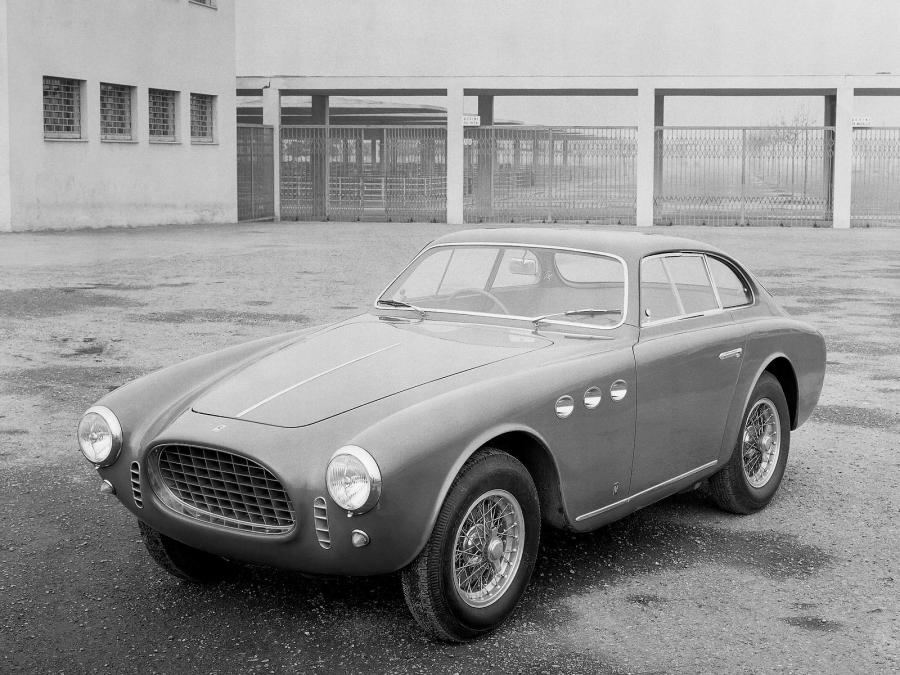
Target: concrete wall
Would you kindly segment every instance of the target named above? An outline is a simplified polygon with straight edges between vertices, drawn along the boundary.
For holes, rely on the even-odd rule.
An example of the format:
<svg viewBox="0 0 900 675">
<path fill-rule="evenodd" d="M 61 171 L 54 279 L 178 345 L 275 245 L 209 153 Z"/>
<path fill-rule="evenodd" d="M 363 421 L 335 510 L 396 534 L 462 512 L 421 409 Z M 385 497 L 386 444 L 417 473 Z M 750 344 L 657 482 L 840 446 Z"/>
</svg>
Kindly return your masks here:
<svg viewBox="0 0 900 675">
<path fill-rule="evenodd" d="M 882 71 L 900 72 L 900 50 L 893 27 L 900 25 L 900 4 L 893 0 L 868 0 L 864 2 L 823 2 L 819 0 L 647 0 L 636 2 L 624 0 L 485 0 L 361 2 L 354 0 L 236 0 L 239 30 L 237 38 L 237 75 L 458 76 L 520 75 L 525 76 L 692 76 L 867 75 Z"/>
<path fill-rule="evenodd" d="M 9 124 L 8 95 L 7 30 L 7 0 L 0 0 L 0 231 L 9 230 L 11 226 L 10 219 L 11 214 L 10 199 Z"/>
<path fill-rule="evenodd" d="M 185 0 L 31 0 L 23 2 L 0 0 L 6 6 L 8 33 L 11 224 L 12 230 L 236 221 L 236 130 L 234 120 L 234 0 L 218 0 L 217 10 Z M 83 141 L 45 141 L 43 133 L 43 79 L 45 75 L 84 80 Z M 137 87 L 132 128 L 136 142 L 105 142 L 100 139 L 99 99 L 100 81 Z M 180 91 L 180 107 L 176 123 L 179 138 L 176 144 L 150 144 L 147 107 L 149 87 Z M 191 92 L 217 96 L 216 143 L 211 145 L 191 144 L 189 129 L 189 101 Z"/>
</svg>

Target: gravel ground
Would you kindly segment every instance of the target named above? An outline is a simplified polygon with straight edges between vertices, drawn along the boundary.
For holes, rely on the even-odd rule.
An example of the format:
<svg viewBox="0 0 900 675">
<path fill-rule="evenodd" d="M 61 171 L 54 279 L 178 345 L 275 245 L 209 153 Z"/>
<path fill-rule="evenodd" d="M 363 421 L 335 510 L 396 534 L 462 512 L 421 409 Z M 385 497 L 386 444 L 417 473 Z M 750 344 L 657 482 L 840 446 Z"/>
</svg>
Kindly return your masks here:
<svg viewBox="0 0 900 675">
<path fill-rule="evenodd" d="M 77 452 L 72 432 L 81 412 L 107 390 L 158 367 L 255 337 L 358 314 L 422 245 L 452 228 L 444 225 L 293 223 L 0 235 L 0 672 L 458 672 L 601 673 L 700 672 L 900 672 L 900 534 L 897 523 L 900 506 L 900 229 L 859 230 L 666 228 L 665 232 L 695 237 L 724 247 L 754 270 L 790 311 L 824 330 L 829 351 L 825 388 L 815 416 L 793 436 L 788 470 L 780 492 L 768 509 L 749 518 L 722 514 L 696 493 L 674 497 L 587 536 L 545 532 L 534 581 L 515 616 L 494 636 L 462 647 L 431 643 L 420 635 L 406 610 L 396 576 L 358 579 L 314 579 L 279 571 L 247 569 L 220 587 L 200 588 L 181 584 L 154 566 L 143 549 L 135 521 L 115 500 L 98 495 L 98 477 Z"/>
</svg>

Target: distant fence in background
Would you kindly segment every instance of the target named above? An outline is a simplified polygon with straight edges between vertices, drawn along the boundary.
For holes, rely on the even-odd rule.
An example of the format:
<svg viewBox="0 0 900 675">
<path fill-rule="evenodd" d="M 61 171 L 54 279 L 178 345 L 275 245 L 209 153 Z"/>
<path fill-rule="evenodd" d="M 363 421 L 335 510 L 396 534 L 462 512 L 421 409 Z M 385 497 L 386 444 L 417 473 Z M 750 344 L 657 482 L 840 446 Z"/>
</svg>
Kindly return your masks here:
<svg viewBox="0 0 900 675">
<path fill-rule="evenodd" d="M 281 219 L 305 220 L 442 221 L 446 219 L 446 128 L 434 126 L 345 126 L 306 125 L 281 127 Z"/>
<path fill-rule="evenodd" d="M 240 221 L 249 220 L 270 219 L 274 217 L 274 151 L 273 128 L 269 126 L 239 124 L 237 128 L 237 183 L 238 217 Z"/>
<path fill-rule="evenodd" d="M 900 225 L 900 127 L 871 127 L 853 129 L 853 160 L 851 218 L 853 225 Z"/>
<path fill-rule="evenodd" d="M 635 221 L 635 165 L 637 132 L 635 127 L 547 127 L 483 126 L 464 129 L 464 217 L 467 222 L 576 221 L 633 225 Z"/>
<path fill-rule="evenodd" d="M 831 199 L 834 153 L 834 129 L 829 127 L 657 127 L 656 132 L 654 223 L 669 225 L 785 225 L 805 223 L 831 226 Z"/>
</svg>

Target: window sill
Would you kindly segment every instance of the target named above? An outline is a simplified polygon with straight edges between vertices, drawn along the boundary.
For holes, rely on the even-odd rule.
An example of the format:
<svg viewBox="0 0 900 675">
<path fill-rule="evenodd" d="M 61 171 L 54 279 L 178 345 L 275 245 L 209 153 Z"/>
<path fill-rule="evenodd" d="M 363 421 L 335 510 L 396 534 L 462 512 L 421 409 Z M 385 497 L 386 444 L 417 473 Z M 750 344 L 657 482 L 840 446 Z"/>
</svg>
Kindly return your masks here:
<svg viewBox="0 0 900 675">
<path fill-rule="evenodd" d="M 189 4 L 200 6 L 213 10 L 218 10 L 217 6 L 214 4 L 209 4 L 195 0 L 189 0 Z"/>
<path fill-rule="evenodd" d="M 212 141 L 192 140 L 190 145 L 207 146 L 217 146 L 220 144 L 216 141 Z"/>
<path fill-rule="evenodd" d="M 83 138 L 51 138 L 45 137 L 44 140 L 46 142 L 61 143 L 87 143 L 89 139 Z"/>
<path fill-rule="evenodd" d="M 149 141 L 149 144 L 154 145 L 180 145 L 181 141 L 176 139 L 172 140 L 164 139 L 155 139 L 151 138 Z"/>
<path fill-rule="evenodd" d="M 124 144 L 136 144 L 140 141 L 133 139 L 101 139 L 101 143 Z"/>
</svg>

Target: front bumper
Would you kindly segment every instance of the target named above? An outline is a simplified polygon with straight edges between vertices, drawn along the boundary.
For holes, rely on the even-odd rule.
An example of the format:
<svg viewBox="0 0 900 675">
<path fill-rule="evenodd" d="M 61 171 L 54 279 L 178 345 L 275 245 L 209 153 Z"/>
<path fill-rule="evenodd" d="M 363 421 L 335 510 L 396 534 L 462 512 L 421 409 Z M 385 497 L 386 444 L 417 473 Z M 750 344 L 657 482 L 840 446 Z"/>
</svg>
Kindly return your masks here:
<svg viewBox="0 0 900 675">
<path fill-rule="evenodd" d="M 112 484 L 121 503 L 143 521 L 163 534 L 195 548 L 233 559 L 316 574 L 343 575 L 369 575 L 393 572 L 411 562 L 427 534 L 408 521 L 401 502 L 383 499 L 372 511 L 351 517 L 330 499 L 325 488 L 325 469 L 335 445 L 327 428 L 288 429 L 188 412 L 181 416 L 160 435 L 141 448 L 130 448 L 127 443 L 113 466 L 97 469 L 101 477 Z M 212 523 L 176 511 L 162 498 L 153 449 L 165 444 L 190 445 L 216 449 L 248 458 L 268 469 L 280 482 L 293 507 L 294 527 L 287 533 L 258 533 Z M 355 529 L 368 535 L 368 543 L 360 548 L 352 543 Z"/>
</svg>

